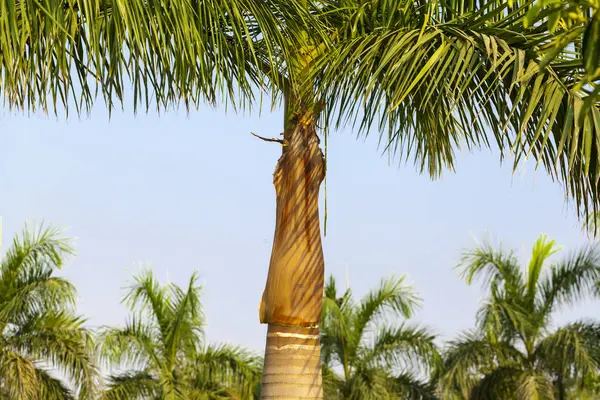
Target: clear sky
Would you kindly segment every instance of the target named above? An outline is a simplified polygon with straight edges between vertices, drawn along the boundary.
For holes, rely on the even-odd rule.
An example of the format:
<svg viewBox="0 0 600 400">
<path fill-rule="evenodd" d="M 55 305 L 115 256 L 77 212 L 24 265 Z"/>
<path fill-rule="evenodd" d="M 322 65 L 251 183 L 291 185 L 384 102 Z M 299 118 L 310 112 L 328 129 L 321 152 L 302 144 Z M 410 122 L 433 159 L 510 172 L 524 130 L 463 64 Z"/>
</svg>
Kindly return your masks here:
<svg viewBox="0 0 600 400">
<path fill-rule="evenodd" d="M 105 108 L 97 105 L 89 118 L 63 120 L 37 115 L 27 117 L 4 110 L 0 116 L 0 213 L 4 222 L 4 248 L 27 219 L 44 219 L 75 237 L 78 254 L 63 272 L 78 288 L 81 299 L 79 307 L 93 326 L 123 323 L 127 312 L 120 302 L 124 286 L 142 262 L 151 265 L 159 279 L 185 283 L 194 269 L 199 271 L 204 287 L 204 304 L 208 324 L 207 339 L 212 342 L 227 341 L 263 351 L 265 327 L 258 323 L 258 305 L 266 278 L 274 226 L 275 201 L 271 175 L 280 152 L 279 144 L 258 141 L 249 132 L 271 137 L 281 133 L 281 112 L 245 117 L 206 108 L 188 115 L 173 111 L 161 116 L 116 112 L 110 121 Z M 475 245 L 474 238 L 488 237 L 509 247 L 528 249 L 540 233 L 547 233 L 568 249 L 587 244 L 571 207 L 567 207 L 561 185 L 551 182 L 542 169 L 535 173 L 531 165 L 513 176 L 510 165 L 500 166 L 498 154 L 487 150 L 459 156 L 456 173 L 447 173 L 437 182 L 418 174 L 412 164 L 397 166 L 378 151 L 376 135 L 364 141 L 348 130 L 332 133 L 329 144 L 328 179 L 328 231 L 324 243 L 327 274 L 334 274 L 343 286 L 348 264 L 350 285 L 359 297 L 389 274 L 406 274 L 425 302 L 416 319 L 448 337 L 472 326 L 481 293 L 478 286 L 469 287 L 458 279 L 455 267 L 462 249 Z M 557 318 L 558 323 L 580 317 L 600 317 L 598 303 L 588 303 Z"/>
</svg>

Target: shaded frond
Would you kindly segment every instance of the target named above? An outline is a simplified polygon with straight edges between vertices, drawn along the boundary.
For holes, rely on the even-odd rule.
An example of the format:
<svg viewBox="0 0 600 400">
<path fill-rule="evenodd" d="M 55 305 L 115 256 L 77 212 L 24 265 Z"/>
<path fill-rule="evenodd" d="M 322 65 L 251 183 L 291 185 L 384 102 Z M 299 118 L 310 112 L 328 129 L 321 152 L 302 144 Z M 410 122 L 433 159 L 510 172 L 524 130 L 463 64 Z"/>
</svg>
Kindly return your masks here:
<svg viewBox="0 0 600 400">
<path fill-rule="evenodd" d="M 519 400 L 555 400 L 554 392 L 554 388 L 551 381 L 548 376 L 538 371 L 529 369 L 522 372 L 517 382 L 516 399 Z"/>
<path fill-rule="evenodd" d="M 101 396 L 101 400 L 131 400 L 152 398 L 156 398 L 159 394 L 158 385 L 155 378 L 147 371 L 140 371 L 136 372 L 129 372 L 118 375 L 113 375 L 108 377 L 107 387 L 103 392 Z"/>
<path fill-rule="evenodd" d="M 549 371 L 558 371 L 562 375 L 568 377 L 583 377 L 600 369 L 600 323 L 590 322 L 576 322 L 560 328 L 540 341 L 535 350 L 536 359 L 540 361 L 541 365 Z"/>
</svg>

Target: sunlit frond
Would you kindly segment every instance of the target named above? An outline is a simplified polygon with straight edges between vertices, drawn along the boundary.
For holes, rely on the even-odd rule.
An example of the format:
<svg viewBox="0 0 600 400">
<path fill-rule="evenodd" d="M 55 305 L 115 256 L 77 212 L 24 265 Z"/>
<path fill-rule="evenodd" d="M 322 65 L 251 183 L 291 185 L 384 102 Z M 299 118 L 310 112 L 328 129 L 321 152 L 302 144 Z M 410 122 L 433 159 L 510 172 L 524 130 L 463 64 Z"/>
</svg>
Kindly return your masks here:
<svg viewBox="0 0 600 400">
<path fill-rule="evenodd" d="M 469 4 L 461 1 L 463 9 L 455 9 L 456 3 L 440 5 L 399 1 L 384 13 L 379 13 L 379 2 L 358 3 L 337 20 L 340 39 L 317 63 L 315 70 L 320 94 L 328 108 L 324 117 L 326 122 L 339 127 L 351 122 L 361 132 L 378 131 L 384 148 L 402 160 L 413 158 L 418 169 L 437 178 L 445 167 L 453 170 L 457 149 L 487 147 L 493 142 L 502 156 L 513 155 L 515 168 L 526 159 L 532 158 L 553 177 L 563 182 L 568 195 L 583 209 L 595 208 L 598 203 L 599 150 L 595 140 L 600 131 L 600 109 L 598 103 L 587 107 L 583 90 L 573 90 L 571 75 L 577 69 L 553 64 L 541 69 L 536 51 L 539 45 L 552 40 L 552 35 L 542 29 L 523 30 L 523 20 L 527 9 L 493 1 Z"/>
<path fill-rule="evenodd" d="M 167 5 L 144 0 L 130 0 L 126 4 L 115 0 L 91 0 L 61 1 L 42 0 L 38 1 L 5 1 L 0 11 L 0 23 L 4 32 L 11 32 L 0 38 L 2 93 L 9 106 L 27 109 L 56 109 L 57 105 L 75 105 L 78 114 L 88 109 L 99 94 L 110 109 L 117 106 L 125 96 L 127 81 L 132 83 L 134 108 L 148 110 L 154 102 L 161 109 L 182 103 L 187 107 L 197 107 L 204 102 L 213 104 L 222 99 L 245 107 L 255 96 L 254 89 L 275 89 L 283 83 L 280 71 L 280 59 L 290 52 L 289 47 L 303 39 L 297 26 L 312 27 L 312 32 L 319 32 L 317 21 L 313 20 L 299 1 L 270 1 L 230 0 L 218 3 L 199 1 L 172 1 Z M 284 24 L 293 29 L 281 29 Z"/>
<path fill-rule="evenodd" d="M 420 305 L 421 300 L 415 293 L 413 287 L 405 283 L 405 277 L 391 277 L 382 279 L 378 288 L 370 291 L 361 301 L 357 312 L 356 323 L 354 327 L 357 332 L 361 332 L 366 328 L 369 323 L 375 322 L 376 318 L 382 316 L 388 311 L 407 318 L 411 317 L 414 312 Z"/>
<path fill-rule="evenodd" d="M 435 343 L 435 335 L 424 327 L 402 325 L 394 328 L 386 327 L 378 328 L 372 344 L 368 349 L 364 349 L 365 353 L 362 356 L 361 362 L 372 363 L 378 363 L 381 365 L 385 365 L 387 369 L 396 368 L 401 368 L 406 371 L 417 371 L 430 373 L 435 369 L 441 367 L 441 358 L 438 353 Z"/>
</svg>

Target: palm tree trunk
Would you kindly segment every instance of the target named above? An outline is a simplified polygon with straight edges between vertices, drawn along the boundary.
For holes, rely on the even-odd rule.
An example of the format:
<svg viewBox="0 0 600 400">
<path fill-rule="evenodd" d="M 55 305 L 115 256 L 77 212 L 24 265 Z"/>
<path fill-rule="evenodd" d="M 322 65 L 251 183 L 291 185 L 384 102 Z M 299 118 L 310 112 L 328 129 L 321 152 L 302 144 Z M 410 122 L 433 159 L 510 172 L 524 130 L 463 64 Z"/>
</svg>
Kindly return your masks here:
<svg viewBox="0 0 600 400">
<path fill-rule="evenodd" d="M 262 387 L 262 399 L 322 399 L 319 336 L 318 325 L 320 321 L 324 280 L 324 262 L 320 232 L 318 203 L 320 186 L 325 174 L 324 161 L 315 127 L 315 120 L 310 112 L 295 115 L 284 135 L 283 150 L 274 174 L 274 183 L 277 197 L 275 234 L 267 282 L 260 306 L 260 322 L 269 324 L 265 354 L 265 362 Z"/>
</svg>

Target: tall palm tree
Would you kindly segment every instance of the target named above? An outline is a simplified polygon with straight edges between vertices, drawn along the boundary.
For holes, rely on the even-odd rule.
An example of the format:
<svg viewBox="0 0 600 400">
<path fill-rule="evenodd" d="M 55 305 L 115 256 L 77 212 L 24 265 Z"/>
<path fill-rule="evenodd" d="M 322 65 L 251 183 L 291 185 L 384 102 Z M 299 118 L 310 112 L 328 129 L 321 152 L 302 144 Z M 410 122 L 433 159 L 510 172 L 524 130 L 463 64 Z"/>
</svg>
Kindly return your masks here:
<svg viewBox="0 0 600 400">
<path fill-rule="evenodd" d="M 583 65 L 579 47 L 565 49 L 556 56 L 551 45 L 562 28 L 550 32 L 547 13 L 532 14 L 533 0 L 430 1 L 400 0 L 229 0 L 216 2 L 208 0 L 36 0 L 2 1 L 0 9 L 0 74 L 5 98 L 12 107 L 31 108 L 75 104 L 77 112 L 87 111 L 99 92 L 111 110 L 124 98 L 125 79 L 132 83 L 134 109 L 164 108 L 181 104 L 193 109 L 204 103 L 232 102 L 238 108 L 249 106 L 258 95 L 269 94 L 275 105 L 284 104 L 283 137 L 265 140 L 282 145 L 282 154 L 273 177 L 276 190 L 276 226 L 267 282 L 260 305 L 260 322 L 268 324 L 263 396 L 321 398 L 318 329 L 321 316 L 324 270 L 318 203 L 319 189 L 325 177 L 325 164 L 319 139 L 327 140 L 327 128 L 351 124 L 359 134 L 378 129 L 383 148 L 403 159 L 412 158 L 418 169 L 436 177 L 446 168 L 453 168 L 457 148 L 497 147 L 502 155 L 513 154 L 515 166 L 531 156 L 564 185 L 567 193 L 582 209 L 598 208 L 600 105 L 588 98 L 587 87 L 576 87 Z M 280 379 L 283 367 L 300 358 L 310 367 L 284 370 L 295 378 Z M 541 57 L 553 55 L 542 69 Z M 306 342 L 300 347 L 293 344 L 300 338 Z"/>
<path fill-rule="evenodd" d="M 477 329 L 452 342 L 447 352 L 445 377 L 441 378 L 445 396 L 450 399 L 453 394 L 459 398 L 482 399 L 566 399 L 568 393 L 594 379 L 600 371 L 600 321 L 582 321 L 571 323 L 553 330 L 552 316 L 564 306 L 571 305 L 584 298 L 598 294 L 593 285 L 600 275 L 600 254 L 595 246 L 573 253 L 563 260 L 551 263 L 549 258 L 560 250 L 554 242 L 542 235 L 535 241 L 529 263 L 521 268 L 515 254 L 493 249 L 488 245 L 465 253 L 461 264 L 463 276 L 470 285 L 476 278 L 483 278 L 487 296 L 477 315 Z"/>
<path fill-rule="evenodd" d="M 350 289 L 339 295 L 334 278 L 330 277 L 325 287 L 325 294 L 322 321 L 321 348 L 323 360 L 323 375 L 325 398 L 333 400 L 341 399 L 372 400 L 396 398 L 416 399 L 434 399 L 434 386 L 415 378 L 432 371 L 439 367 L 440 358 L 434 343 L 435 336 L 425 328 L 392 321 L 411 317 L 419 302 L 412 288 L 404 284 L 404 279 L 391 278 L 382 280 L 378 288 L 369 292 L 360 302 L 355 302 Z"/>
<path fill-rule="evenodd" d="M 73 250 L 69 241 L 60 237 L 60 232 L 55 229 L 41 227 L 30 230 L 25 226 L 21 235 L 16 236 L 1 262 L 0 271 L 0 399 L 35 399 L 62 400 L 79 398 L 84 399 L 93 398 L 98 376 L 94 363 L 92 335 L 84 326 L 85 320 L 75 314 L 76 290 L 70 282 L 55 275 L 57 269 L 61 269 L 67 256 L 72 255 Z"/>
<path fill-rule="evenodd" d="M 133 314 L 123 328 L 104 327 L 99 336 L 99 354 L 111 366 L 119 368 L 119 372 L 109 377 L 107 387 L 101 397 L 106 400 L 163 399 L 167 400 L 186 399 L 200 400 L 227 399 L 252 399 L 260 378 L 261 360 L 243 349 L 227 345 L 205 346 L 202 341 L 204 321 L 200 299 L 200 287 L 196 282 L 196 274 L 192 275 L 187 288 L 183 289 L 172 283 L 161 285 L 149 270 L 144 270 L 135 280 L 124 300 Z"/>
</svg>

